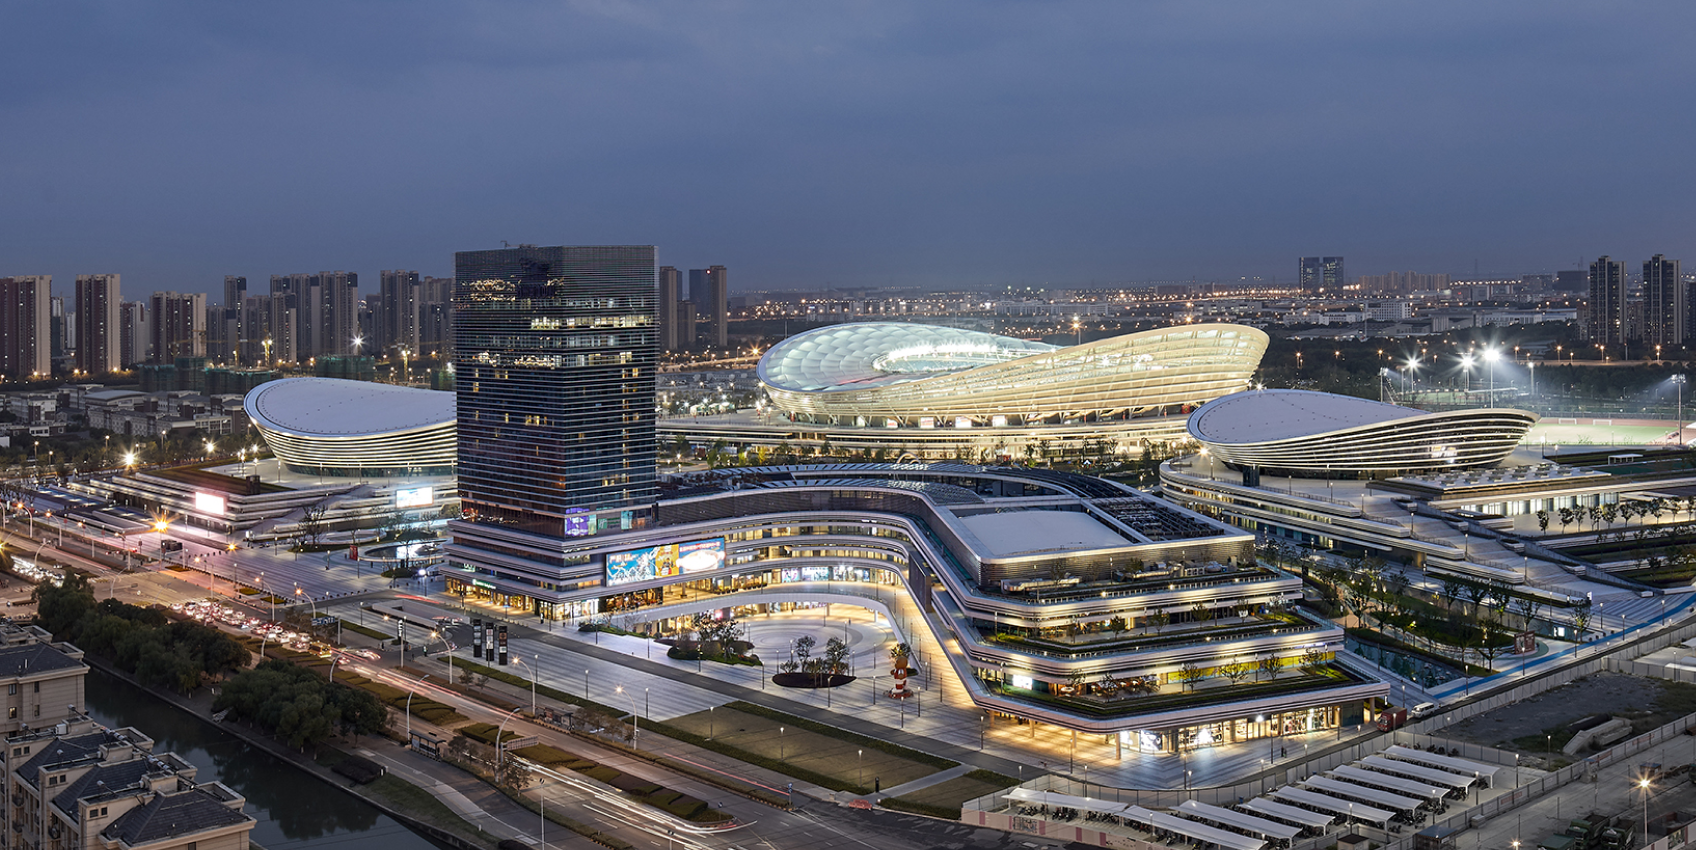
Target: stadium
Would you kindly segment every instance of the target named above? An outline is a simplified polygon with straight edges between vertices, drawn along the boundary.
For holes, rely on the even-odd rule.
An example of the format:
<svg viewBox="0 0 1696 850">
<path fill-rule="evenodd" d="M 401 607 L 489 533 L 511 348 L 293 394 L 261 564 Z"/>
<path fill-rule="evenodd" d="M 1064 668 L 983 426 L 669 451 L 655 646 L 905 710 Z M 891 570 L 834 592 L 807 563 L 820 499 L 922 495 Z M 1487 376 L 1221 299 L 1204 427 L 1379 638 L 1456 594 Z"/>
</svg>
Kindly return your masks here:
<svg viewBox="0 0 1696 850">
<path fill-rule="evenodd" d="M 452 474 L 456 456 L 456 406 L 454 393 L 359 381 L 305 377 L 268 382 L 250 392 L 244 400 L 245 411 L 276 457 L 294 472 L 331 476 L 391 476 Z"/>
<path fill-rule="evenodd" d="M 826 327 L 797 335 L 772 347 L 760 361 L 757 375 L 778 410 L 793 421 L 863 428 L 997 428 L 1101 422 L 1175 413 L 1244 388 L 1267 348 L 1268 336 L 1258 329 L 1230 324 L 1196 324 L 1132 333 L 1067 347 L 954 328 L 904 323 L 859 323 Z"/>
<path fill-rule="evenodd" d="M 1510 409 L 1473 409 L 1433 413 L 1360 398 L 1300 390 L 1257 390 L 1233 394 L 1208 403 L 1190 416 L 1186 430 L 1221 463 L 1283 475 L 1320 476 L 1335 474 L 1381 476 L 1442 469 L 1461 469 L 1497 464 L 1509 455 L 1539 418 L 1536 414 Z"/>
</svg>

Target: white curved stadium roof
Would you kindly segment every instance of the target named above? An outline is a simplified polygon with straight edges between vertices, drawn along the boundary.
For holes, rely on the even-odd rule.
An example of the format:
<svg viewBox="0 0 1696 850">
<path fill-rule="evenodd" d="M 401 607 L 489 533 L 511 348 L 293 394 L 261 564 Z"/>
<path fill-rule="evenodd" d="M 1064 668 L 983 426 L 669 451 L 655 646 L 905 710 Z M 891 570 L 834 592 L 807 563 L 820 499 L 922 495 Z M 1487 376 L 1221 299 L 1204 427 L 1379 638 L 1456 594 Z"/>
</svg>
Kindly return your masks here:
<svg viewBox="0 0 1696 850">
<path fill-rule="evenodd" d="M 1188 428 L 1191 435 L 1202 441 L 1232 443 L 1263 442 L 1309 436 L 1425 414 L 1425 411 L 1355 397 L 1299 390 L 1261 390 L 1236 394 L 1213 401 L 1191 415 Z"/>
<path fill-rule="evenodd" d="M 1482 466 L 1500 462 L 1511 452 L 1538 418 L 1536 414 L 1510 409 L 1471 409 L 1433 413 L 1359 398 L 1301 390 L 1260 390 L 1237 393 L 1209 403 L 1191 415 L 1186 429 L 1216 457 L 1228 464 L 1296 474 L 1394 474 L 1422 470 Z"/>
<path fill-rule="evenodd" d="M 926 378 L 1055 350 L 1053 345 L 970 330 L 909 323 L 855 323 L 821 328 L 795 335 L 774 346 L 758 363 L 759 380 L 776 389 L 804 392 L 824 392 L 867 389 Z"/>
<path fill-rule="evenodd" d="M 883 322 L 836 325 L 800 334 L 774 346 L 761 358 L 758 375 L 777 408 L 791 415 L 860 426 L 972 427 L 1113 418 L 1196 405 L 1243 388 L 1267 348 L 1268 336 L 1255 328 L 1226 324 L 1194 324 L 1139 332 L 1063 347 L 975 331 L 927 325 Z"/>
<path fill-rule="evenodd" d="M 452 467 L 456 457 L 456 406 L 454 393 L 369 382 L 326 378 L 305 377 L 266 382 L 248 393 L 243 402 L 247 413 L 277 457 L 296 469 L 343 470 L 396 470 Z"/>
</svg>

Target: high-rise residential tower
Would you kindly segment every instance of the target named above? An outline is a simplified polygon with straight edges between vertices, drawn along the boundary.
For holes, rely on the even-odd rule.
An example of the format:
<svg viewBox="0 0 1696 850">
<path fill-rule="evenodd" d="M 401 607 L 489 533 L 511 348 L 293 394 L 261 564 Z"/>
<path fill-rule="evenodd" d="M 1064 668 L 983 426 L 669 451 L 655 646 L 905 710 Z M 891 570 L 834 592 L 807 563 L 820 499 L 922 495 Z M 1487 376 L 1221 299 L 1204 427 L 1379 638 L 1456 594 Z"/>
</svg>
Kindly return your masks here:
<svg viewBox="0 0 1696 850">
<path fill-rule="evenodd" d="M 371 348 L 381 356 L 392 356 L 401 348 L 416 356 L 421 352 L 420 322 L 422 298 L 422 281 L 417 271 L 386 270 L 381 272 L 377 306 L 374 317 L 375 338 Z"/>
<path fill-rule="evenodd" d="M 686 348 L 693 340 L 693 327 L 686 337 L 679 323 L 679 303 L 681 299 L 681 275 L 678 269 L 672 266 L 661 266 L 658 271 L 657 313 L 658 345 L 661 350 L 671 352 Z"/>
<path fill-rule="evenodd" d="M 690 269 L 689 294 L 697 315 L 707 322 L 707 328 L 704 334 L 706 345 L 723 350 L 728 346 L 728 293 L 726 267 L 714 265 L 706 269 Z"/>
<path fill-rule="evenodd" d="M 358 335 L 358 285 L 356 273 L 338 271 L 303 274 L 273 275 L 270 279 L 271 294 L 286 294 L 295 312 L 294 322 L 298 357 L 304 359 L 323 354 L 346 354 L 351 351 L 353 338 Z"/>
<path fill-rule="evenodd" d="M 150 297 L 151 351 L 151 363 L 173 363 L 178 356 L 206 357 L 207 313 L 206 296 L 201 293 L 156 292 Z"/>
<path fill-rule="evenodd" d="M 120 303 L 119 314 L 119 361 L 125 369 L 150 360 L 152 335 L 147 304 L 142 302 L 126 302 Z"/>
<path fill-rule="evenodd" d="M 119 314 L 121 301 L 120 278 L 118 274 L 77 275 L 75 286 L 76 369 L 88 375 L 100 375 L 114 371 L 121 368 L 119 338 Z"/>
<path fill-rule="evenodd" d="M 13 379 L 50 375 L 52 349 L 50 275 L 0 277 L 0 372 Z"/>
<path fill-rule="evenodd" d="M 1604 346 L 1621 344 L 1625 341 L 1626 323 L 1627 282 L 1623 262 L 1612 261 L 1608 256 L 1604 255 L 1590 265 L 1589 276 L 1589 316 L 1586 328 L 1588 340 Z"/>
<path fill-rule="evenodd" d="M 451 525 L 450 557 L 514 594 L 525 581 L 559 582 L 564 543 L 568 538 L 646 525 L 657 492 L 655 426 L 655 249 L 651 246 L 569 247 L 521 247 L 456 253 L 454 365 L 458 416 L 458 480 L 464 519 Z"/>
<path fill-rule="evenodd" d="M 1648 344 L 1670 350 L 1681 346 L 1686 342 L 1690 318 L 1689 287 L 1681 278 L 1679 260 L 1667 260 L 1663 255 L 1657 254 L 1643 264 L 1643 286 L 1645 305 L 1645 328 L 1644 341 Z"/>
</svg>

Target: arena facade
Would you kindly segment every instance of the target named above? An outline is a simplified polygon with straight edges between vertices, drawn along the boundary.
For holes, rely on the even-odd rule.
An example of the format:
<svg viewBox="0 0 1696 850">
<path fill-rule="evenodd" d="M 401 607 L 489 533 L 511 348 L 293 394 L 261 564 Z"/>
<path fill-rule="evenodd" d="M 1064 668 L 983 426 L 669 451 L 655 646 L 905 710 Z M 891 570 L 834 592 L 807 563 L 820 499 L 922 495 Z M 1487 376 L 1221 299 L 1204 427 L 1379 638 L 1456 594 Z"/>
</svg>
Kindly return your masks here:
<svg viewBox="0 0 1696 850">
<path fill-rule="evenodd" d="M 246 412 L 275 456 L 295 472 L 340 476 L 451 475 L 456 461 L 456 405 L 453 393 L 371 382 L 309 377 L 271 381 L 252 390 L 243 401 Z"/>
</svg>

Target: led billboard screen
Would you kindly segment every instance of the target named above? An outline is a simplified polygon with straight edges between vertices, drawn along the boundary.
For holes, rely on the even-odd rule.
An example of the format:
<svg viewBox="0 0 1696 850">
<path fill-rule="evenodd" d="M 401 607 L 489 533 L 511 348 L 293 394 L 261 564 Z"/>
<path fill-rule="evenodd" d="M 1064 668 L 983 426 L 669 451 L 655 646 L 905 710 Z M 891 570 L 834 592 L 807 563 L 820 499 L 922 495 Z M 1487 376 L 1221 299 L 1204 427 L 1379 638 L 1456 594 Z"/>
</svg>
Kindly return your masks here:
<svg viewBox="0 0 1696 850">
<path fill-rule="evenodd" d="M 427 507 L 433 503 L 433 489 L 427 485 L 423 487 L 397 489 L 395 495 L 395 508 L 400 509 Z"/>
<path fill-rule="evenodd" d="M 226 515 L 227 505 L 225 498 L 219 495 L 202 492 L 195 492 L 194 497 L 195 509 L 197 513 L 210 516 L 222 516 Z"/>
<path fill-rule="evenodd" d="M 605 584 L 611 586 L 715 570 L 723 566 L 725 557 L 723 538 L 681 544 L 668 544 L 620 553 L 612 553 L 605 556 L 606 570 Z"/>
</svg>

